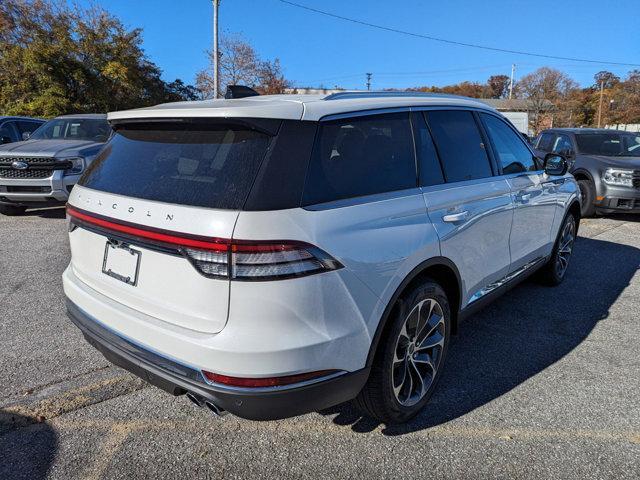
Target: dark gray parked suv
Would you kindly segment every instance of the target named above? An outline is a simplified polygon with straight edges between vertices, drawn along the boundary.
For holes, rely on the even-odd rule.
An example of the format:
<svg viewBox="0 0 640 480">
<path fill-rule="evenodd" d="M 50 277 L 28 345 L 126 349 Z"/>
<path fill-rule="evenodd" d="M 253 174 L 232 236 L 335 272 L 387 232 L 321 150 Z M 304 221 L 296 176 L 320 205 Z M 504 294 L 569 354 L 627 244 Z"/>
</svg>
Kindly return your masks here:
<svg viewBox="0 0 640 480">
<path fill-rule="evenodd" d="M 541 157 L 550 152 L 560 153 L 568 159 L 571 172 L 578 182 L 582 197 L 582 216 L 593 216 L 597 211 L 601 213 L 626 212 L 640 213 L 640 133 L 606 129 L 588 129 L 584 128 L 564 129 L 557 128 L 543 131 L 534 141 L 534 146 Z"/>
</svg>

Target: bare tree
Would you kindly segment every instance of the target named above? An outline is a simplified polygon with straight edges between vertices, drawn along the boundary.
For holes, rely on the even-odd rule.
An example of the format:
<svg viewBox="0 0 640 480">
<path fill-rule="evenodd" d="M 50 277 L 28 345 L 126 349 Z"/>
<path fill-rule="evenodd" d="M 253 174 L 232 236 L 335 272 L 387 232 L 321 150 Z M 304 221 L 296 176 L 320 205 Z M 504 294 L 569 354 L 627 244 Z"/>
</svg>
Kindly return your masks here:
<svg viewBox="0 0 640 480">
<path fill-rule="evenodd" d="M 616 86 L 620 81 L 620 77 L 619 77 L 611 72 L 607 71 L 600 71 L 594 75 L 594 88 L 600 89 L 601 82 L 605 89 L 610 89 Z"/>
<path fill-rule="evenodd" d="M 270 61 L 261 59 L 252 45 L 239 35 L 229 35 L 222 38 L 220 45 L 220 92 L 225 92 L 227 85 L 243 85 L 251 87 L 264 94 L 284 93 L 284 89 L 289 87 L 289 82 L 284 77 L 279 60 Z M 212 98 L 214 89 L 213 68 L 213 54 L 209 52 L 211 66 L 206 70 L 199 72 L 196 78 L 197 87 L 205 98 Z"/>
<path fill-rule="evenodd" d="M 573 112 L 567 101 L 571 95 L 578 87 L 577 83 L 563 73 L 558 70 L 547 67 L 543 67 L 523 77 L 516 85 L 516 90 L 519 96 L 528 100 L 531 113 L 530 126 L 536 133 L 542 128 L 545 121 L 545 113 L 549 111 L 552 103 L 554 107 L 554 124 L 559 126 L 571 124 Z"/>
</svg>

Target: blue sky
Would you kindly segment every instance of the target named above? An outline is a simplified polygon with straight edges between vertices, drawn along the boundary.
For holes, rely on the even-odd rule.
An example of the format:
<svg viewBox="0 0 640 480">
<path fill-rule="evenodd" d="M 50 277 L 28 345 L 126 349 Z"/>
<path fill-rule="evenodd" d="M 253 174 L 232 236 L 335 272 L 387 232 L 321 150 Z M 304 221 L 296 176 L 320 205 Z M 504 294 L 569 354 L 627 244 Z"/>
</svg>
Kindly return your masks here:
<svg viewBox="0 0 640 480">
<path fill-rule="evenodd" d="M 492 74 L 509 74 L 512 62 L 516 64 L 516 79 L 544 65 L 560 68 L 584 86 L 592 84 L 594 73 L 604 68 L 624 77 L 633 67 L 590 64 L 564 60 L 552 60 L 455 46 L 378 30 L 346 22 L 289 6 L 276 0 L 221 0 L 220 25 L 222 32 L 241 33 L 265 59 L 279 58 L 287 77 L 297 86 L 365 88 L 365 72 L 373 72 L 372 88 L 398 88 L 423 85 L 444 85 L 466 80 L 483 82 Z M 298 3 L 344 16 L 407 31 L 487 46 L 561 56 L 640 64 L 640 29 L 638 23 L 638 0 L 619 0 L 612 2 L 597 0 L 399 0 L 395 1 L 365 0 L 293 0 Z M 117 16 L 129 27 L 143 27 L 144 47 L 149 57 L 162 68 L 165 80 L 180 78 L 189 83 L 194 81 L 196 73 L 207 66 L 206 51 L 212 44 L 212 5 L 210 0 L 77 0 L 81 4 L 97 3 Z"/>
</svg>

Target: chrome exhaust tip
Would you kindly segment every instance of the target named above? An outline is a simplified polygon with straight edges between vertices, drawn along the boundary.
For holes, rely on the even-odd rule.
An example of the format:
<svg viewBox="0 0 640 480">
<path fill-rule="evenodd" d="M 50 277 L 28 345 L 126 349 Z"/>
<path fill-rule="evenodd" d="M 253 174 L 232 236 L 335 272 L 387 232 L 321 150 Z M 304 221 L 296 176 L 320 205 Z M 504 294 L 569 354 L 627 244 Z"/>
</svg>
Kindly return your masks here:
<svg viewBox="0 0 640 480">
<path fill-rule="evenodd" d="M 204 398 L 198 395 L 191 392 L 187 392 L 189 393 L 186 393 L 186 397 L 193 403 L 200 408 L 201 408 L 205 405 L 205 401 Z"/>
<path fill-rule="evenodd" d="M 228 412 L 220 407 L 208 401 L 205 401 L 205 405 L 215 416 L 220 417 L 227 414 Z"/>
</svg>

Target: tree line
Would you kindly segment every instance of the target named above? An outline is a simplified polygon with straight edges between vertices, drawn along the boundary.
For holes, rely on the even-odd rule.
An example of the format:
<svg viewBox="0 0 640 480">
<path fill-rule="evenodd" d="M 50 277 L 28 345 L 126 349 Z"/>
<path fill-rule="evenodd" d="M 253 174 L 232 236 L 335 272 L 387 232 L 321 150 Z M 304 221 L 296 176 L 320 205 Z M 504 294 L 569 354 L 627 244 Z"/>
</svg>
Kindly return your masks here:
<svg viewBox="0 0 640 480">
<path fill-rule="evenodd" d="M 180 79 L 169 82 L 162 79 L 160 68 L 147 57 L 142 47 L 142 29 L 127 29 L 119 19 L 100 7 L 83 8 L 58 0 L 0 0 L 0 115 L 20 115 L 50 117 L 68 113 L 103 112 L 148 106 L 166 102 L 210 98 L 213 90 L 212 68 L 197 74 L 196 86 L 186 84 Z M 223 38 L 221 45 L 221 79 L 222 93 L 227 84 L 243 84 L 255 87 L 261 94 L 282 93 L 289 85 L 282 72 L 279 60 L 263 60 L 251 45 L 240 36 L 229 35 Z"/>
<path fill-rule="evenodd" d="M 532 116 L 532 129 L 538 132 L 545 118 L 552 117 L 554 127 L 575 127 L 640 123 L 640 70 L 630 71 L 624 79 L 608 71 L 600 71 L 594 75 L 593 84 L 583 88 L 567 75 L 559 70 L 548 67 L 542 67 L 524 76 L 513 85 L 512 98 L 525 99 Z M 436 92 L 461 95 L 478 98 L 508 98 L 510 78 L 505 75 L 492 75 L 486 83 L 464 81 L 457 84 L 441 87 L 429 86 L 417 87 L 409 90 Z"/>
<path fill-rule="evenodd" d="M 142 31 L 138 29 L 127 30 L 120 20 L 98 7 L 85 9 L 62 2 L 42 0 L 1 0 L 0 5 L 0 114 L 30 115 L 48 117 L 68 113 L 103 112 L 110 110 L 140 107 L 166 101 L 195 98 L 195 90 L 178 79 L 172 82 L 162 81 L 160 68 L 147 58 L 142 48 Z"/>
<path fill-rule="evenodd" d="M 60 0 L 0 0 L 0 114 L 50 117 L 66 113 L 102 112 L 147 106 L 165 102 L 211 98 L 213 93 L 213 55 L 209 52 L 209 66 L 197 74 L 195 85 L 185 84 L 180 78 L 169 82 L 162 79 L 162 70 L 147 57 L 142 47 L 142 29 L 127 29 L 119 19 L 100 7 L 82 8 Z M 567 75 L 557 69 L 543 67 L 517 80 L 513 86 L 512 97 L 526 100 L 532 119 L 531 128 L 537 132 L 551 115 L 554 126 L 587 126 L 640 123 L 640 70 L 632 71 L 623 79 L 608 71 L 595 73 L 593 85 L 583 88 Z M 248 41 L 239 35 L 228 34 L 223 36 L 220 46 L 220 91 L 224 92 L 227 84 L 241 84 L 249 86 L 264 94 L 284 93 L 292 88 L 293 82 L 286 78 L 279 60 L 263 59 Z M 437 92 L 480 98 L 508 98 L 510 78 L 506 75 L 491 75 L 485 83 L 467 81 L 442 87 L 430 86 L 411 87 L 406 90 Z"/>
</svg>

